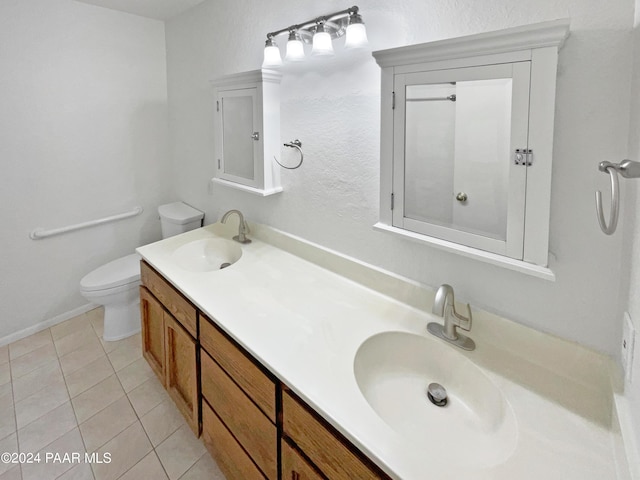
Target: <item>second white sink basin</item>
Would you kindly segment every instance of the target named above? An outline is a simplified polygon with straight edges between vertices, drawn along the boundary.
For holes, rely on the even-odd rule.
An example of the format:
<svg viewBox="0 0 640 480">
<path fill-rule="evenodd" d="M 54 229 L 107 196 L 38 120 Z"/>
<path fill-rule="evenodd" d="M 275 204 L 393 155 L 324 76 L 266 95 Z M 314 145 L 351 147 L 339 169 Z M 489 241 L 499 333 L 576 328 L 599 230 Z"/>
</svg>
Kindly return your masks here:
<svg viewBox="0 0 640 480">
<path fill-rule="evenodd" d="M 235 242 L 221 238 L 207 238 L 190 242 L 178 248 L 173 252 L 172 257 L 176 264 L 184 269 L 197 272 L 203 272 L 223 269 L 231 265 L 241 258 L 242 254 L 242 248 Z"/>
<path fill-rule="evenodd" d="M 360 347 L 354 360 L 354 373 L 360 390 L 377 415 L 414 447 L 422 448 L 427 456 L 461 466 L 476 468 L 491 466 L 504 462 L 514 450 L 517 442 L 517 424 L 512 410 L 499 388 L 475 365 L 467 358 L 439 340 L 403 332 L 386 332 L 369 337 Z M 448 392 L 448 403 L 443 408 L 435 405 L 427 398 L 427 386 L 433 382 L 441 384 Z"/>
</svg>

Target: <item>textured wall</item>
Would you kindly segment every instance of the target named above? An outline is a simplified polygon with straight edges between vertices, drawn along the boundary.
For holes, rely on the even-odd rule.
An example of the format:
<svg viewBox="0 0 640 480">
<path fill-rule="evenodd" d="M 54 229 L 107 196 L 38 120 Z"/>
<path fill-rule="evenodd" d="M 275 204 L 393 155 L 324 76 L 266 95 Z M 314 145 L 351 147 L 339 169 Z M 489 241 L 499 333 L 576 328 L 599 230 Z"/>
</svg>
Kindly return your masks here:
<svg viewBox="0 0 640 480">
<path fill-rule="evenodd" d="M 304 143 L 305 163 L 301 169 L 281 172 L 285 193 L 264 199 L 216 185 L 210 192 L 207 183 L 214 173 L 210 77 L 260 68 L 265 33 L 351 5 L 334 1 L 288 0 L 250 1 L 210 0 L 166 24 L 171 145 L 176 196 L 206 211 L 208 223 L 229 208 L 239 208 L 252 220 L 265 223 L 434 287 L 446 282 L 453 285 L 460 299 L 517 321 L 580 342 L 612 354 L 617 351 L 622 307 L 626 300 L 627 285 L 620 257 L 624 248 L 621 232 L 610 238 L 601 234 L 594 215 L 593 191 L 607 188 L 606 178 L 596 170 L 598 161 L 622 159 L 627 153 L 631 72 L 633 0 L 606 2 L 592 0 L 517 2 L 510 0 L 404 0 L 398 1 L 366 0 L 359 2 L 373 50 L 388 48 L 567 17 L 571 19 L 571 35 L 560 54 L 557 97 L 550 245 L 551 265 L 558 279 L 552 283 L 461 257 L 372 230 L 378 217 L 380 72 L 369 52 L 340 57 L 332 62 L 311 61 L 284 74 L 282 110 L 282 141 L 298 138 Z"/>
<path fill-rule="evenodd" d="M 132 252 L 135 247 L 160 237 L 156 208 L 166 191 L 168 183 L 166 64 L 163 23 L 68 0 L 3 0 L 0 4 L 0 160 L 3 169 L 0 178 L 0 246 L 0 339 L 67 312 L 87 303 L 79 294 L 79 280 L 90 270 L 107 261 Z M 56 228 L 126 211 L 139 204 L 147 211 L 136 218 L 37 241 L 31 240 L 27 234 L 36 227 Z"/>
</svg>

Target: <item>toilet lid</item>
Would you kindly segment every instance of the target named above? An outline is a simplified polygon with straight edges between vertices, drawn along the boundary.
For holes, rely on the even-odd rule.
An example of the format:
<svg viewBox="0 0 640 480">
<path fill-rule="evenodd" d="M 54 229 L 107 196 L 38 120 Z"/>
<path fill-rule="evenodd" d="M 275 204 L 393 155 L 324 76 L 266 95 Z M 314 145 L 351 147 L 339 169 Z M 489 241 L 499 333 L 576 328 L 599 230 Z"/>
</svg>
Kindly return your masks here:
<svg viewBox="0 0 640 480">
<path fill-rule="evenodd" d="M 81 289 L 85 291 L 92 291 L 103 290 L 132 283 L 139 282 L 140 278 L 140 255 L 135 253 L 112 261 L 99 267 L 83 277 L 80 283 Z"/>
</svg>

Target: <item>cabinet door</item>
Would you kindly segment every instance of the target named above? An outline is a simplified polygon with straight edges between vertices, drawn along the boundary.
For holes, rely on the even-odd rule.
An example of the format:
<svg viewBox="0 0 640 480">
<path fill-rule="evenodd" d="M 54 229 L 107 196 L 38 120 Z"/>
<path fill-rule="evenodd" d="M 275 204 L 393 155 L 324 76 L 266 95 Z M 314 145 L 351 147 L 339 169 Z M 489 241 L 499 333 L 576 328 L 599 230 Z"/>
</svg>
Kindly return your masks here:
<svg viewBox="0 0 640 480">
<path fill-rule="evenodd" d="M 456 243 L 521 260 L 523 256 L 527 162 L 514 162 L 516 150 L 528 150 L 530 62 L 515 62 L 502 64 L 399 74 L 394 76 L 394 90 L 396 94 L 396 108 L 394 112 L 393 207 L 393 226 Z"/>
<path fill-rule="evenodd" d="M 283 441 L 282 446 L 282 460 L 281 464 L 282 472 L 282 480 L 321 480 L 324 478 L 308 463 L 287 443 Z"/>
<path fill-rule="evenodd" d="M 165 330 L 165 387 L 179 409 L 196 435 L 199 435 L 197 381 L 196 345 L 194 340 L 180 325 L 175 319 L 165 312 L 164 316 Z"/>
<path fill-rule="evenodd" d="M 259 186 L 257 167 L 261 160 L 260 153 L 260 141 L 261 129 L 259 125 L 259 115 L 257 111 L 257 88 L 247 88 L 220 92 L 218 99 L 221 131 L 219 132 L 222 150 L 220 170 L 220 177 L 238 183 L 255 187 Z"/>
<path fill-rule="evenodd" d="M 162 306 L 149 292 L 145 287 L 140 287 L 140 300 L 142 335 L 142 349 L 143 355 L 152 369 L 159 378 L 162 384 L 165 385 L 165 370 L 164 372 L 165 358 L 164 323 L 164 314 Z"/>
</svg>

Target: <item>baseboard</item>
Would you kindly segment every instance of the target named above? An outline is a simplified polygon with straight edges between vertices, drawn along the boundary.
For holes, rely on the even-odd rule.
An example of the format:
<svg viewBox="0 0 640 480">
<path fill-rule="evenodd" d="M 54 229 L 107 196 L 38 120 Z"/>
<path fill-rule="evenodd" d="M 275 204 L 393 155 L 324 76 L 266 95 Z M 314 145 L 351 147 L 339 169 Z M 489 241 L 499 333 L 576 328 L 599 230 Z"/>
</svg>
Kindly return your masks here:
<svg viewBox="0 0 640 480">
<path fill-rule="evenodd" d="M 614 396 L 614 404 L 615 412 L 620 429 L 620 433 L 624 447 L 624 454 L 626 458 L 626 462 L 629 473 L 628 477 L 624 476 L 625 465 L 619 465 L 623 471 L 619 472 L 619 478 L 629 478 L 633 480 L 640 480 L 640 457 L 638 449 L 638 440 L 635 433 L 631 416 L 632 415 L 628 399 L 623 395 L 616 393 Z M 618 462 L 621 464 L 624 462 Z"/>
<path fill-rule="evenodd" d="M 46 329 L 89 311 L 98 307 L 98 305 L 89 303 L 64 313 L 43 321 L 19 331 L 8 335 L 0 339 L 0 347 L 9 344 L 38 332 Z"/>
</svg>

